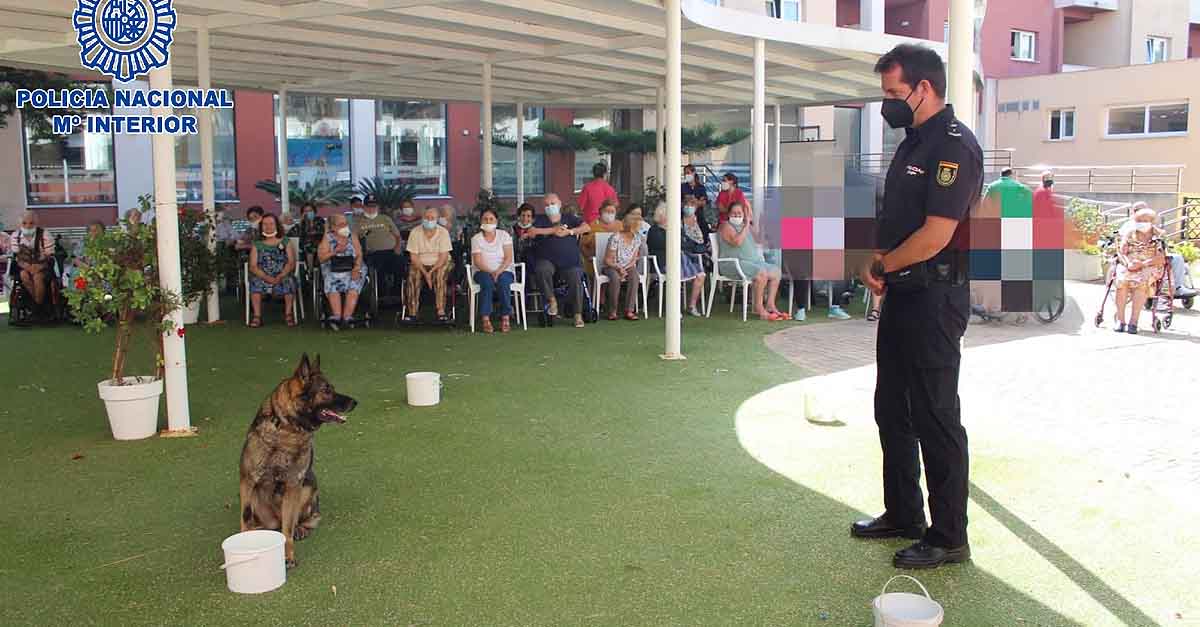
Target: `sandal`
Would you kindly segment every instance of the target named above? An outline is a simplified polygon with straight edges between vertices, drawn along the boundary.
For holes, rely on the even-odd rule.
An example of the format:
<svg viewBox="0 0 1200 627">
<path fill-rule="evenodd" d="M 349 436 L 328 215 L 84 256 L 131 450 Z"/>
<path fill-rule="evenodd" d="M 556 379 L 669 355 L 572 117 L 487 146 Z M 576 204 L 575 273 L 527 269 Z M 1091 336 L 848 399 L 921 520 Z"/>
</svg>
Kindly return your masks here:
<svg viewBox="0 0 1200 627">
<path fill-rule="evenodd" d="M 296 327 L 297 325 L 296 321 L 291 313 L 287 313 L 285 316 L 285 323 L 287 327 Z"/>
<path fill-rule="evenodd" d="M 575 322 L 574 324 L 575 328 L 584 328 L 586 325 L 584 320 L 581 316 L 577 315 L 575 318 Z"/>
<path fill-rule="evenodd" d="M 632 310 L 625 313 L 625 319 L 631 321 L 636 321 L 639 319 L 636 313 Z"/>
<path fill-rule="evenodd" d="M 511 329 L 509 317 L 505 316 L 501 318 L 501 333 L 509 333 Z"/>
<path fill-rule="evenodd" d="M 485 334 L 490 334 L 494 333 L 494 329 L 490 318 L 484 318 L 482 322 L 482 329 Z"/>
<path fill-rule="evenodd" d="M 865 319 L 870 322 L 875 322 L 879 320 L 880 316 L 880 310 L 876 308 L 872 308 L 868 313 Z"/>
<path fill-rule="evenodd" d="M 262 326 L 262 321 L 261 316 L 253 316 L 250 322 L 249 327 L 254 328 L 258 328 Z"/>
<path fill-rule="evenodd" d="M 615 321 L 619 319 L 619 318 L 618 314 L 614 311 L 608 313 L 607 318 L 610 321 Z"/>
</svg>

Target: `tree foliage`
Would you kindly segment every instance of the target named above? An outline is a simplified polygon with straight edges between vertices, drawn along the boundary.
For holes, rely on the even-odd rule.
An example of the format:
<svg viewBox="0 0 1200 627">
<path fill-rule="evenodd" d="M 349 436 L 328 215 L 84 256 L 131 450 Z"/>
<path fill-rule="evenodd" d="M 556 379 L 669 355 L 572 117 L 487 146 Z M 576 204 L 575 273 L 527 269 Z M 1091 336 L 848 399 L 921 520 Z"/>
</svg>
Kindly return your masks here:
<svg viewBox="0 0 1200 627">
<path fill-rule="evenodd" d="M 308 204 L 318 207 L 329 205 L 340 205 L 346 203 L 354 193 L 354 188 L 348 183 L 319 180 L 299 185 L 289 185 L 289 205 L 297 209 Z M 279 182 L 269 179 L 257 181 L 255 187 L 278 198 L 282 195 Z"/>
<path fill-rule="evenodd" d="M 382 177 L 376 176 L 360 180 L 357 185 L 357 191 L 364 196 L 370 196 L 374 198 L 383 212 L 389 213 L 399 208 L 405 201 L 414 199 L 416 195 L 416 185 L 385 181 Z"/>
<path fill-rule="evenodd" d="M 61 74 L 21 69 L 0 66 L 0 128 L 7 128 L 8 118 L 16 113 L 16 92 L 20 89 L 35 89 L 60 90 L 86 87 Z M 37 109 L 26 105 L 22 111 L 22 116 L 29 127 L 31 136 L 39 139 L 52 137 L 51 116 L 56 115 L 86 115 L 86 111 Z"/>
<path fill-rule="evenodd" d="M 607 129 L 603 128 L 589 131 L 554 120 L 544 119 L 539 124 L 540 135 L 525 139 L 525 149 L 532 151 L 580 151 L 595 150 L 602 154 L 643 154 L 657 152 L 656 130 Z M 696 127 L 682 129 L 682 152 L 687 154 L 698 153 L 735 144 L 749 137 L 751 132 L 746 129 L 733 129 L 720 133 L 714 124 L 706 123 Z M 516 140 L 502 135 L 493 136 L 493 144 L 515 148 Z"/>
</svg>

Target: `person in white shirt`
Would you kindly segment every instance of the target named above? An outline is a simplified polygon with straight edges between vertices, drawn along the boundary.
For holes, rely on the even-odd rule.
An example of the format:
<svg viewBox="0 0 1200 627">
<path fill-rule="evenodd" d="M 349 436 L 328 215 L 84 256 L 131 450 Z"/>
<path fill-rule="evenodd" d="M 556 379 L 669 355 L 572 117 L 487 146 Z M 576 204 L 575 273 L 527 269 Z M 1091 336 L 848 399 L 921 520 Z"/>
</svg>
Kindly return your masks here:
<svg viewBox="0 0 1200 627">
<path fill-rule="evenodd" d="M 509 233 L 498 228 L 498 216 L 493 209 L 485 209 L 480 216 L 480 231 L 471 239 L 471 252 L 475 283 L 480 286 L 480 313 L 484 333 L 493 333 L 491 318 L 493 311 L 493 297 L 498 295 L 501 320 L 501 333 L 510 332 L 510 318 L 512 311 L 511 292 L 510 287 L 515 278 L 512 271 L 514 255 L 512 238 Z"/>
</svg>

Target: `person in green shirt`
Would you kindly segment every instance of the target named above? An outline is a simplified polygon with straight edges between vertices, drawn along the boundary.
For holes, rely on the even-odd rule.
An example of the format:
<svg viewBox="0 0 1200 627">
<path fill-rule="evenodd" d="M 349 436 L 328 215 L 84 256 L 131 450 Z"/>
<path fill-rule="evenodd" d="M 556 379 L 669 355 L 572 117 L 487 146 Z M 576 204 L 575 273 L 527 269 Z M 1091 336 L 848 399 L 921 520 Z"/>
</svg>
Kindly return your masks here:
<svg viewBox="0 0 1200 627">
<path fill-rule="evenodd" d="M 354 220 L 355 235 L 363 244 L 365 263 L 377 272 L 381 300 L 389 293 L 394 294 L 407 274 L 405 259 L 403 255 L 403 242 L 400 232 L 391 217 L 380 213 L 377 201 L 372 197 L 367 197 L 364 201 L 364 214 Z"/>
</svg>

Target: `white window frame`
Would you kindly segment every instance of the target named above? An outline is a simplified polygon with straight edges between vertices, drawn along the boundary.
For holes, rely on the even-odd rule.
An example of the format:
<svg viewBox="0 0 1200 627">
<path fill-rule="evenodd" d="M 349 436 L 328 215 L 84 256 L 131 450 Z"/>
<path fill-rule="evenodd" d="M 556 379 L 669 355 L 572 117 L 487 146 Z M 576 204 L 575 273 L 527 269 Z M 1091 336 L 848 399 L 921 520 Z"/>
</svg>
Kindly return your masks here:
<svg viewBox="0 0 1200 627">
<path fill-rule="evenodd" d="M 1033 31 L 1029 31 L 1020 29 L 1010 29 L 1010 60 L 1023 62 L 1037 63 L 1037 33 Z M 1029 51 L 1030 55 L 1028 58 L 1016 56 L 1018 46 L 1011 46 L 1014 35 L 1018 37 L 1018 43 L 1022 36 L 1028 36 L 1029 42 Z"/>
<path fill-rule="evenodd" d="M 1061 107 L 1059 108 L 1050 108 L 1048 111 L 1048 141 L 1058 142 L 1069 141 L 1073 141 L 1076 136 L 1077 117 L 1076 108 L 1072 107 Z M 1060 137 L 1056 138 L 1052 137 L 1052 121 L 1055 113 L 1058 113 L 1060 117 Z M 1069 113 L 1071 116 L 1071 135 L 1066 135 L 1063 131 L 1063 124 L 1064 116 Z"/>
<path fill-rule="evenodd" d="M 1134 104 L 1114 105 L 1107 108 L 1105 114 L 1104 138 L 1117 140 L 1132 139 L 1148 139 L 1178 137 L 1184 137 L 1188 135 L 1190 130 L 1186 131 L 1162 132 L 1149 132 L 1150 124 L 1150 108 L 1184 105 L 1188 106 L 1190 115 L 1190 101 L 1172 101 L 1141 104 Z M 1118 134 L 1109 133 L 1111 110 L 1116 109 L 1128 109 L 1142 107 L 1144 112 L 1142 133 Z"/>
<path fill-rule="evenodd" d="M 1146 64 L 1165 62 L 1170 60 L 1171 46 L 1171 38 L 1158 36 L 1146 36 L 1146 53 L 1147 51 Z M 1156 60 L 1156 44 L 1161 44 L 1162 57 Z"/>
</svg>

